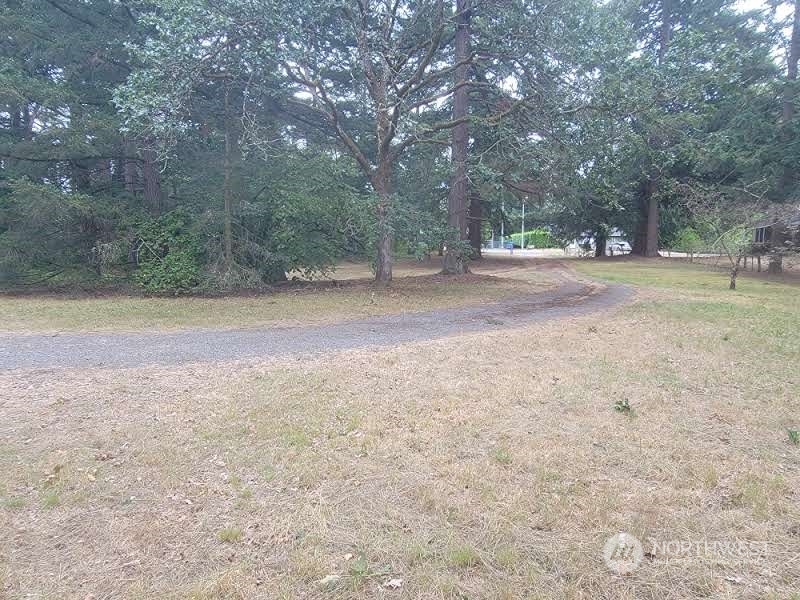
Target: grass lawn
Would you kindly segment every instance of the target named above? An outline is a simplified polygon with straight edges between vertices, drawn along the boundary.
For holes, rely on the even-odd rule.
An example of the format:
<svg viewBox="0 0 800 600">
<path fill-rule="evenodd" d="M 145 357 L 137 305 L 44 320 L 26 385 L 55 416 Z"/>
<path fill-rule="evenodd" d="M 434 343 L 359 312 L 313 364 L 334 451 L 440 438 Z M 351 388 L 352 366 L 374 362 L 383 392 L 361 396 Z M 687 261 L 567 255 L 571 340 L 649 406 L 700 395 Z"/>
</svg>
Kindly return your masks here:
<svg viewBox="0 0 800 600">
<path fill-rule="evenodd" d="M 0 374 L 0 597 L 17 598 L 365 599 L 369 598 L 772 599 L 800 599 L 800 449 L 788 432 L 800 428 L 800 288 L 743 278 L 737 292 L 727 291 L 725 275 L 668 262 L 575 261 L 581 272 L 639 285 L 636 303 L 615 311 L 381 350 L 350 351 L 313 360 L 116 370 L 35 371 Z M 601 556 L 606 539 L 623 530 L 641 539 L 646 555 L 640 567 L 624 578 L 609 571 Z"/>
<path fill-rule="evenodd" d="M 501 261 L 490 261 L 486 266 L 476 269 L 476 275 L 442 279 L 433 275 L 440 266 L 429 264 L 399 264 L 394 284 L 385 289 L 369 282 L 370 272 L 367 264 L 344 264 L 334 275 L 343 284 L 337 288 L 329 285 L 292 287 L 270 294 L 239 297 L 201 298 L 196 297 L 154 298 L 121 296 L 101 298 L 31 297 L 0 297 L 0 331 L 15 332 L 40 331 L 87 331 L 176 329 L 192 327 L 250 327 L 304 323 L 319 323 L 386 314 L 420 311 L 443 307 L 464 306 L 498 300 L 515 294 L 536 292 L 549 286 L 546 277 L 516 279 L 488 276 L 496 274 L 503 275 L 520 270 Z"/>
</svg>

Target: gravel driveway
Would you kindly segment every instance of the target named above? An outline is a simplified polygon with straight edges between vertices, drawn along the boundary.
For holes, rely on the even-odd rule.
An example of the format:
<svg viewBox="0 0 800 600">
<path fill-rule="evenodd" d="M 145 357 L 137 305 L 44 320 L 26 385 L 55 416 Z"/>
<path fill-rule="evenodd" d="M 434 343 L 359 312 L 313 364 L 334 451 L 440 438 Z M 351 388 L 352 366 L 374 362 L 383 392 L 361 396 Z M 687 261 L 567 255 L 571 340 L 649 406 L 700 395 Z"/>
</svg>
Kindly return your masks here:
<svg viewBox="0 0 800 600">
<path fill-rule="evenodd" d="M 21 334 L 0 334 L 0 370 L 39 368 L 132 367 L 148 365 L 173 365 L 185 363 L 225 361 L 292 354 L 314 353 L 364 347 L 385 347 L 467 333 L 501 329 L 555 318 L 581 315 L 617 305 L 631 296 L 631 290 L 626 286 L 611 284 L 603 285 L 577 281 L 565 272 L 556 276 L 561 286 L 551 291 L 479 306 L 374 317 L 327 325 L 223 330 L 196 329 L 171 332 Z"/>
</svg>

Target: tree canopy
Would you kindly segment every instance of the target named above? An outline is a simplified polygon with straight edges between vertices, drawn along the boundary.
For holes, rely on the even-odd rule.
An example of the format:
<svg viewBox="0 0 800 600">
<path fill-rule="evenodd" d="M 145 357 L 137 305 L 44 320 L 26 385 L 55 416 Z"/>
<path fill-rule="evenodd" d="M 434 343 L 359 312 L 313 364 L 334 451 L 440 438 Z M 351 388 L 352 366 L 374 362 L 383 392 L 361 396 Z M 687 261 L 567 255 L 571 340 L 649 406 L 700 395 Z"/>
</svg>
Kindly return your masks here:
<svg viewBox="0 0 800 600">
<path fill-rule="evenodd" d="M 697 202 L 736 214 L 770 204 L 797 205 L 800 158 L 797 69 L 800 52 L 800 1 L 770 3 L 761 10 L 742 12 L 733 1 L 636 0 L 539 2 L 528 0 L 255 0 L 244 3 L 231 0 L 10 0 L 0 19 L 3 64 L 0 68 L 0 282 L 7 286 L 133 284 L 164 293 L 260 286 L 298 275 L 313 276 L 329 272 L 345 255 L 372 259 L 378 281 L 391 281 L 393 256 L 443 253 L 445 272 L 462 272 L 502 222 L 509 234 L 524 201 L 526 230 L 541 228 L 549 238 L 566 240 L 589 234 L 601 240 L 613 230 L 623 230 L 637 253 L 654 256 L 665 243 L 696 248 L 703 228 Z"/>
</svg>

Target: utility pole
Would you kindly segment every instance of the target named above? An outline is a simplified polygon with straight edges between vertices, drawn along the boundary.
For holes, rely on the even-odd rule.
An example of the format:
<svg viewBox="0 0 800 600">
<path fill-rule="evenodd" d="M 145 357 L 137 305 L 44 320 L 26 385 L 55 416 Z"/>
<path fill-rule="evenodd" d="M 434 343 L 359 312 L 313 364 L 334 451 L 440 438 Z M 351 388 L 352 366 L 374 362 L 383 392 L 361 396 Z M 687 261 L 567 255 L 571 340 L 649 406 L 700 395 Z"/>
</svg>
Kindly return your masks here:
<svg viewBox="0 0 800 600">
<path fill-rule="evenodd" d="M 525 201 L 523 198 L 522 205 L 522 212 L 521 235 L 521 250 L 524 250 L 526 248 L 525 237 Z"/>
</svg>

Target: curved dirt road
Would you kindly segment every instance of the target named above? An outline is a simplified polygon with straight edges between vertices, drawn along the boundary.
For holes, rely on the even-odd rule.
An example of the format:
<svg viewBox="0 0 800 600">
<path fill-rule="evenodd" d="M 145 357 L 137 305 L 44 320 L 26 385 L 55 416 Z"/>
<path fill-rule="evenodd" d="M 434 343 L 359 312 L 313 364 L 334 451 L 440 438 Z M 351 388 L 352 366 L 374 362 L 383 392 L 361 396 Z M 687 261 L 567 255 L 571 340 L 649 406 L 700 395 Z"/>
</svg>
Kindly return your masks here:
<svg viewBox="0 0 800 600">
<path fill-rule="evenodd" d="M 560 285 L 555 290 L 478 306 L 382 316 L 325 325 L 221 330 L 197 329 L 172 332 L 21 334 L 0 334 L 0 370 L 42 368 L 133 367 L 149 365 L 171 365 L 194 362 L 211 362 L 341 350 L 363 347 L 385 347 L 467 333 L 494 330 L 555 318 L 582 315 L 617 305 L 632 296 L 630 288 L 620 285 L 578 281 L 569 270 L 555 269 L 551 272 Z"/>
</svg>

